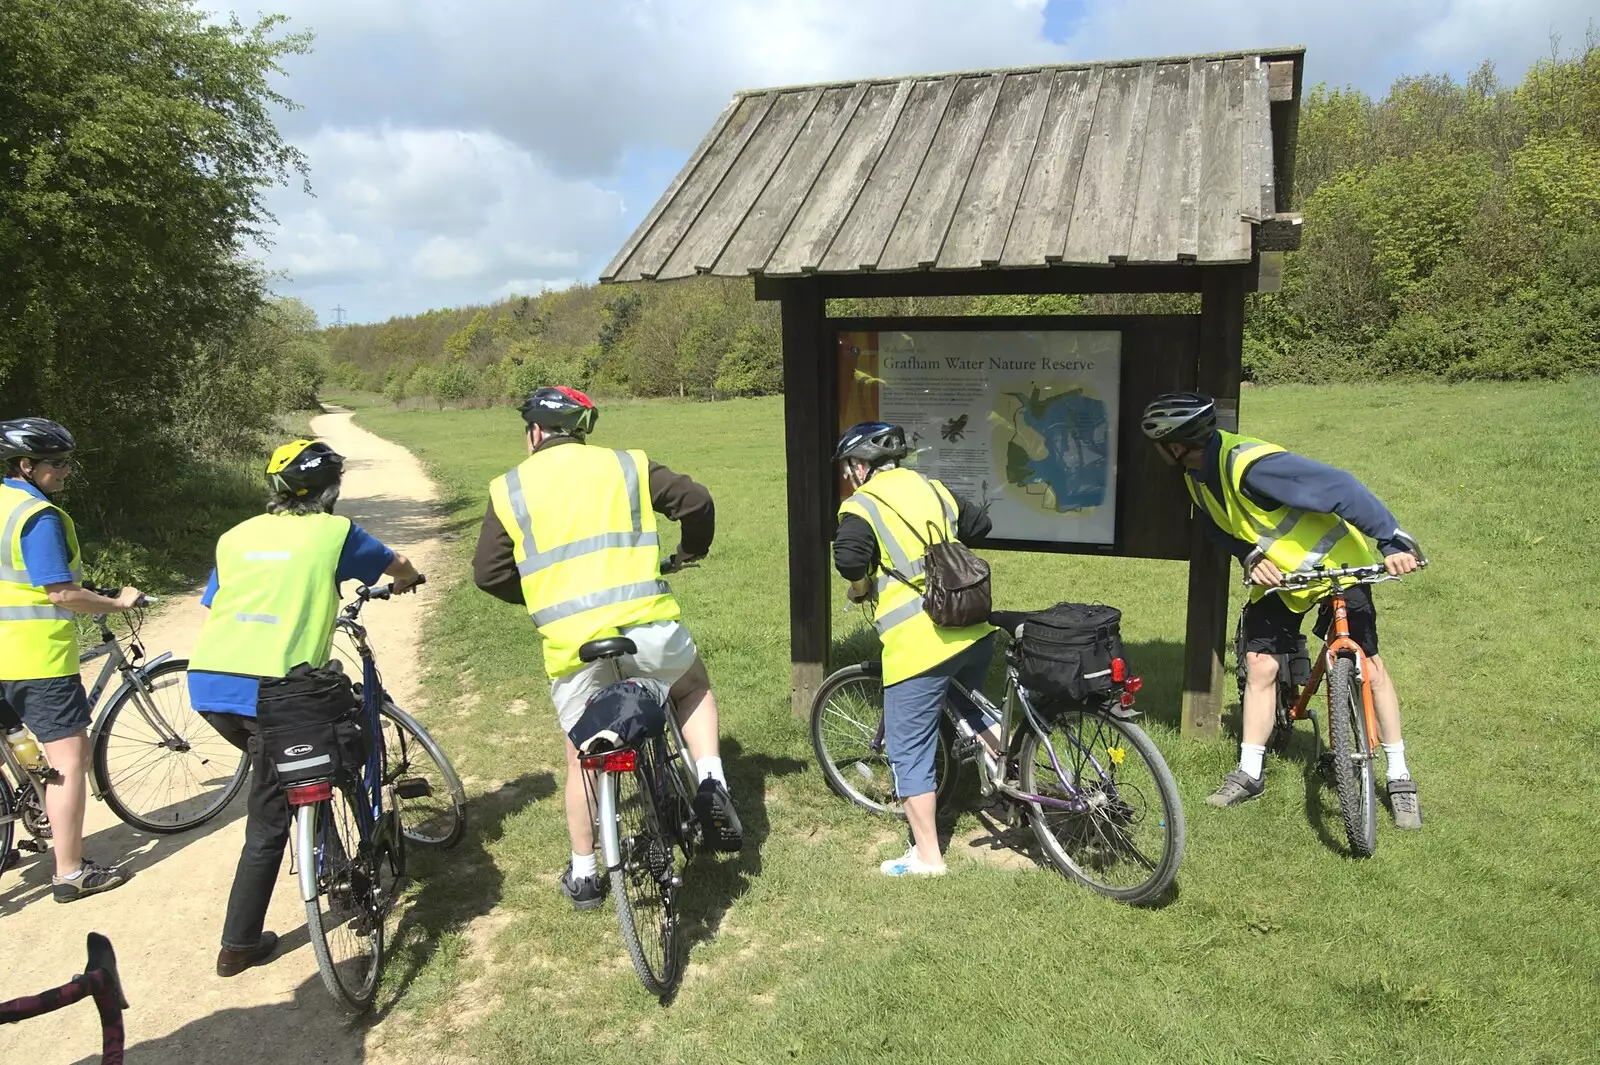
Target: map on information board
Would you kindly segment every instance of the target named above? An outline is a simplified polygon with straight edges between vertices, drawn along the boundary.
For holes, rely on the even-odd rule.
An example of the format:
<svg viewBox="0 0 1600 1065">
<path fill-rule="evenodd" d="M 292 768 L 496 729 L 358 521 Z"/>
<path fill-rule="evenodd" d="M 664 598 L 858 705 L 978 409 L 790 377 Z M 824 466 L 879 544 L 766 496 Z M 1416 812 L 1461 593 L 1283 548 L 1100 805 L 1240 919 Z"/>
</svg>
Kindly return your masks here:
<svg viewBox="0 0 1600 1065">
<path fill-rule="evenodd" d="M 904 426 L 919 469 L 971 502 L 987 506 L 994 527 L 991 539 L 1110 545 L 1116 538 L 1115 500 L 1121 336 L 1118 331 L 1056 330 L 1026 331 L 926 330 L 838 333 L 841 364 L 840 428 L 872 418 Z"/>
</svg>

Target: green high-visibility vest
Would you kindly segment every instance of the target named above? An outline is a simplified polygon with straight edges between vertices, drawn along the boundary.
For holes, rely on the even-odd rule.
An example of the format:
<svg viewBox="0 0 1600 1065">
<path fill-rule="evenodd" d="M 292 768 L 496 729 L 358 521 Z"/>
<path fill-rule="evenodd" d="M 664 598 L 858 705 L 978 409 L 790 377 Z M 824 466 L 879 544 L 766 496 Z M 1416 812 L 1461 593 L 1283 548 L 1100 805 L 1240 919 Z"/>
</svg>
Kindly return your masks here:
<svg viewBox="0 0 1600 1065">
<path fill-rule="evenodd" d="M 584 642 L 617 635 L 623 628 L 679 618 L 679 608 L 660 572 L 658 533 L 648 488 L 648 459 L 642 450 L 615 451 L 581 444 L 562 444 L 538 452 L 490 484 L 491 506 L 512 540 L 525 603 L 542 639 L 546 675 L 557 679 L 583 668 L 577 654 Z"/>
<path fill-rule="evenodd" d="M 81 554 L 72 518 L 53 504 L 10 485 L 0 484 L 0 680 L 43 679 L 76 675 L 79 670 L 77 640 L 72 611 L 53 605 L 43 588 L 35 585 L 27 572 L 22 553 L 23 532 L 31 517 L 53 509 L 61 518 L 67 542 L 72 580 L 81 582 Z"/>
<path fill-rule="evenodd" d="M 232 528 L 219 539 L 216 554 L 218 590 L 189 662 L 192 670 L 271 678 L 284 676 L 299 663 L 320 667 L 327 663 L 338 605 L 337 566 L 352 523 L 348 518 L 325 514 L 300 515 L 279 514 L 254 517 Z"/>
<path fill-rule="evenodd" d="M 865 519 L 873 529 L 879 544 L 880 570 L 876 577 L 877 604 L 874 622 L 882 643 L 883 684 L 891 685 L 924 672 L 957 655 L 993 631 L 987 623 L 957 628 L 938 627 L 924 610 L 922 600 L 925 546 L 911 530 L 935 529 L 945 540 L 955 540 L 958 507 L 946 486 L 905 467 L 880 471 L 840 505 L 839 516 L 851 514 Z M 889 567 L 916 587 L 910 587 L 883 571 Z"/>
<path fill-rule="evenodd" d="M 1252 544 L 1283 573 L 1309 572 L 1320 564 L 1330 568 L 1371 565 L 1376 559 L 1364 536 L 1338 515 L 1282 506 L 1270 510 L 1259 507 L 1242 489 L 1245 473 L 1254 462 L 1287 449 L 1253 438 L 1219 430 L 1222 440 L 1219 455 L 1222 498 L 1215 497 L 1199 471 L 1189 471 L 1184 480 L 1195 505 L 1204 509 L 1219 527 L 1234 538 Z M 1292 610 L 1305 612 L 1328 593 L 1327 587 L 1312 587 L 1299 592 L 1277 592 Z M 1268 590 L 1252 585 L 1251 602 L 1258 601 Z"/>
</svg>

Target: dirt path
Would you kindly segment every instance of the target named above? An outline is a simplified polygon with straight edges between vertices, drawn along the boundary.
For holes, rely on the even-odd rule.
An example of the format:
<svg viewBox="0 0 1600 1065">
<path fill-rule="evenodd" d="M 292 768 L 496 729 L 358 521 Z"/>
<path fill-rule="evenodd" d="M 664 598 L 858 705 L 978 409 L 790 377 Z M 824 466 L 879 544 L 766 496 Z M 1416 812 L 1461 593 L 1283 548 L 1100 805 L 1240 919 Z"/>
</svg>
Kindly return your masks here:
<svg viewBox="0 0 1600 1065">
<path fill-rule="evenodd" d="M 305 930 L 304 911 L 285 860 L 266 925 L 284 938 L 274 962 L 225 981 L 215 976 L 214 967 L 224 910 L 243 836 L 243 796 L 211 823 L 191 834 L 156 838 L 131 830 L 91 798 L 86 820 L 86 852 L 107 863 L 126 861 L 134 879 L 115 891 L 64 907 L 48 898 L 52 857 L 24 855 L 20 867 L 0 874 L 0 999 L 36 992 L 69 979 L 83 964 L 85 935 L 91 929 L 109 935 L 116 948 L 131 1009 L 126 1015 L 129 1065 L 210 1065 L 239 1061 L 343 1065 L 377 1061 L 384 1029 L 347 1025 L 320 982 Z M 439 555 L 433 485 L 411 453 L 352 424 L 348 412 L 316 417 L 311 428 L 348 459 L 340 511 L 429 571 Z M 92 1005 L 85 1003 L 32 1022 L 0 1028 L 0 1062 L 99 1063 L 99 1024 Z M 403 705 L 415 694 L 421 619 L 432 589 L 425 586 L 416 597 L 373 606 L 369 614 L 372 639 L 386 682 Z M 204 615 L 196 594 L 177 598 L 144 628 L 146 646 L 187 656 Z"/>
</svg>

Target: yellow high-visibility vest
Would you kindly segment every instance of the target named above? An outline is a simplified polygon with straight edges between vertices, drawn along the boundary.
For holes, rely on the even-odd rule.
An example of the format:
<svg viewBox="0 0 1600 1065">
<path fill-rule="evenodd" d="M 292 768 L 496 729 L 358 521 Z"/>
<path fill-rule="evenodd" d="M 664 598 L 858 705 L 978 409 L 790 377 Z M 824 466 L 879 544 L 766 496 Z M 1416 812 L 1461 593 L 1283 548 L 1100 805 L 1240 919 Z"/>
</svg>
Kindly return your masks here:
<svg viewBox="0 0 1600 1065">
<path fill-rule="evenodd" d="M 545 671 L 553 680 L 583 668 L 577 653 L 585 642 L 617 635 L 625 627 L 679 618 L 679 607 L 661 577 L 657 528 L 648 488 L 648 459 L 642 450 L 615 451 L 577 443 L 554 446 L 537 452 L 489 485 L 492 508 L 512 539 L 525 605 L 544 642 Z"/>
<path fill-rule="evenodd" d="M 191 657 L 190 669 L 267 678 L 282 677 L 302 662 L 321 668 L 328 660 L 339 600 L 336 576 L 339 560 L 352 524 L 348 518 L 327 514 L 263 514 L 241 523 L 221 536 L 216 551 L 218 590 Z"/>
<path fill-rule="evenodd" d="M 52 503 L 9 485 L 0 484 L 0 680 L 43 679 L 76 675 L 79 670 L 77 640 L 72 611 L 53 605 L 43 588 L 35 586 L 26 569 L 22 551 L 23 531 L 31 517 L 52 509 L 60 516 L 65 534 L 72 580 L 81 581 L 81 555 L 74 523 L 66 513 Z"/>
<path fill-rule="evenodd" d="M 878 540 L 880 569 L 876 577 L 877 604 L 875 622 L 882 644 L 883 683 L 887 686 L 923 673 L 965 650 L 993 630 L 987 623 L 957 628 L 938 627 L 923 609 L 924 555 L 930 527 L 945 539 L 954 540 L 958 509 L 953 497 L 941 482 L 928 479 L 908 468 L 892 468 L 879 472 L 840 505 L 839 517 L 852 514 L 868 521 Z M 887 574 L 890 568 L 911 583 L 915 589 Z"/>
<path fill-rule="evenodd" d="M 1309 572 L 1320 564 L 1332 568 L 1372 565 L 1376 559 L 1364 536 L 1338 515 L 1282 506 L 1268 510 L 1257 505 L 1243 491 L 1243 479 L 1250 465 L 1264 457 L 1286 451 L 1283 447 L 1241 435 L 1219 430 L 1222 440 L 1219 457 L 1223 497 L 1215 497 L 1199 471 L 1188 471 L 1184 479 L 1195 506 L 1203 508 L 1222 531 L 1254 546 L 1284 574 Z M 1329 592 L 1327 587 L 1313 587 L 1297 592 L 1276 592 L 1292 610 L 1306 612 Z M 1259 601 L 1269 590 L 1253 585 L 1250 592 L 1251 602 Z"/>
</svg>

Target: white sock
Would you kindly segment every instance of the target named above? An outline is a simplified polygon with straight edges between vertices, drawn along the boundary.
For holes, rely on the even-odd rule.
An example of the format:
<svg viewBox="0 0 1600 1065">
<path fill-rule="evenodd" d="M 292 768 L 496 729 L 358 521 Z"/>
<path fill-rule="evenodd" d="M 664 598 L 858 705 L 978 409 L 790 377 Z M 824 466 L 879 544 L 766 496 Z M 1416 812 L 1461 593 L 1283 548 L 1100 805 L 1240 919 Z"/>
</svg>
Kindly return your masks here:
<svg viewBox="0 0 1600 1065">
<path fill-rule="evenodd" d="M 596 855 L 592 852 L 586 855 L 580 855 L 573 851 L 571 855 L 573 880 L 597 876 L 597 864 Z"/>
<path fill-rule="evenodd" d="M 1264 745 L 1240 744 L 1240 752 L 1239 769 L 1255 780 L 1260 780 L 1262 775 L 1264 758 L 1266 749 Z"/>
<path fill-rule="evenodd" d="M 1392 744 L 1388 743 L 1381 744 L 1386 756 L 1386 774 L 1388 780 L 1409 779 L 1410 775 L 1405 758 L 1405 743 L 1401 741 Z"/>
<path fill-rule="evenodd" d="M 714 779 L 726 789 L 727 783 L 724 772 L 722 759 L 718 756 L 709 756 L 697 760 L 696 767 L 700 780 Z"/>
</svg>

